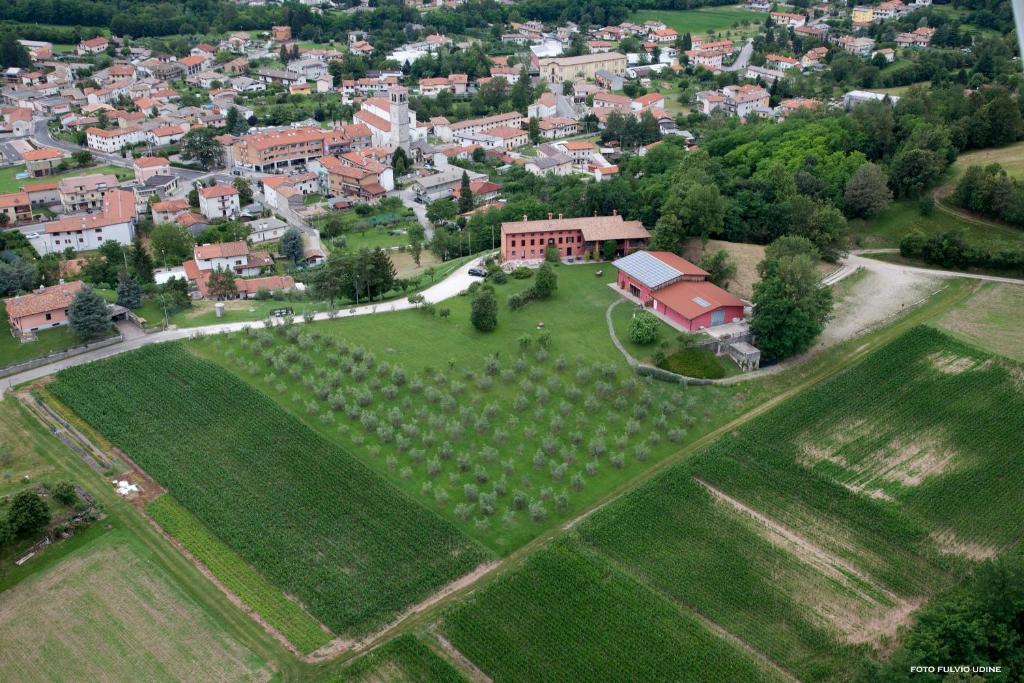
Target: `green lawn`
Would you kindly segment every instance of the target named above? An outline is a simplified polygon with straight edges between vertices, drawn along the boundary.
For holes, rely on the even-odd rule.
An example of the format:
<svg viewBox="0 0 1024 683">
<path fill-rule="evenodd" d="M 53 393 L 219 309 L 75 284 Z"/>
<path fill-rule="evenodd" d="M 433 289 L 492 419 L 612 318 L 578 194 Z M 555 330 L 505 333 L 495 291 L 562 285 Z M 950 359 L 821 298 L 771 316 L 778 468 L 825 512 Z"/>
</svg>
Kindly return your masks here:
<svg viewBox="0 0 1024 683">
<path fill-rule="evenodd" d="M 964 302 L 935 322 L 939 328 L 963 341 L 1024 363 L 1024 327 L 1021 323 L 1021 312 L 1024 308 L 1024 287 L 1018 285 L 991 282 L 981 284 L 971 298 Z"/>
<path fill-rule="evenodd" d="M 32 342 L 20 342 L 11 335 L 6 313 L 6 309 L 0 308 L 0 368 L 30 360 L 54 352 L 63 350 L 81 343 L 78 338 L 67 325 L 39 332 L 37 340 Z"/>
<path fill-rule="evenodd" d="M 879 248 L 898 247 L 901 239 L 908 233 L 916 229 L 920 229 L 929 235 L 955 230 L 964 230 L 969 242 L 991 241 L 1017 245 L 1024 245 L 1024 230 L 1007 227 L 992 227 L 969 222 L 935 208 L 929 216 L 922 215 L 914 201 L 898 201 L 893 203 L 878 216 L 869 220 L 855 219 L 850 221 L 850 231 L 858 248 Z"/>
<path fill-rule="evenodd" d="M 109 165 L 95 166 L 75 169 L 62 173 L 40 178 L 17 178 L 16 175 L 25 171 L 25 165 L 0 168 L 0 193 L 18 192 L 22 186 L 26 184 L 56 180 L 69 177 L 98 174 L 112 174 L 123 180 L 134 177 L 132 170 L 122 167 Z"/>
<path fill-rule="evenodd" d="M 695 36 L 731 31 L 735 34 L 744 34 L 755 33 L 764 19 L 764 14 L 733 7 L 711 7 L 691 10 L 640 10 L 630 16 L 630 21 L 640 24 L 650 20 L 660 20 L 681 34 L 690 33 Z M 734 27 L 743 22 L 748 22 L 746 26 Z"/>
<path fill-rule="evenodd" d="M 683 376 L 711 379 L 718 379 L 737 374 L 741 371 L 729 358 L 717 356 L 711 351 L 706 349 L 693 347 L 674 351 L 660 364 L 662 368 Z"/>
<path fill-rule="evenodd" d="M 152 680 L 186 680 L 199 674 L 210 679 L 244 681 L 270 676 L 270 670 L 255 654 L 228 634 L 190 598 L 124 529 L 104 533 L 58 562 L 3 593 L 4 612 L 0 617 L 0 638 L 5 644 L 5 656 L 0 659 L 0 678 L 7 680 L 64 680 L 135 679 L 143 672 Z"/>
<path fill-rule="evenodd" d="M 304 196 L 303 200 L 304 206 L 311 206 L 324 201 L 324 197 L 322 194 L 315 193 Z"/>
</svg>

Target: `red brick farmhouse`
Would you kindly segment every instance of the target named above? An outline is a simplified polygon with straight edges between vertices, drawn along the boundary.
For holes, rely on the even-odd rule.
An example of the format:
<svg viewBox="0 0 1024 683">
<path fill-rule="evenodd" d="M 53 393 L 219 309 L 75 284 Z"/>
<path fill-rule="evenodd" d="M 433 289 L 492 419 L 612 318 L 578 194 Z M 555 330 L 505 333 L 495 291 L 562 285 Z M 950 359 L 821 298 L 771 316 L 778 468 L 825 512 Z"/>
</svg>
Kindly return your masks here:
<svg viewBox="0 0 1024 683">
<path fill-rule="evenodd" d="M 550 213 L 547 219 L 506 222 L 501 225 L 501 260 L 540 260 L 544 258 L 546 247 L 551 246 L 557 248 L 561 259 L 581 258 L 588 251 L 592 257 L 600 258 L 603 242 L 615 241 L 617 255 L 624 255 L 646 246 L 650 235 L 639 221 L 624 221 L 621 215 L 565 218 L 560 215 L 555 219 Z"/>
<path fill-rule="evenodd" d="M 619 270 L 617 279 L 618 287 L 665 317 L 687 330 L 694 331 L 743 319 L 744 304 L 740 299 L 721 288 L 706 280 L 709 273 L 673 253 L 660 251 L 638 251 L 617 260 L 612 264 Z"/>
</svg>

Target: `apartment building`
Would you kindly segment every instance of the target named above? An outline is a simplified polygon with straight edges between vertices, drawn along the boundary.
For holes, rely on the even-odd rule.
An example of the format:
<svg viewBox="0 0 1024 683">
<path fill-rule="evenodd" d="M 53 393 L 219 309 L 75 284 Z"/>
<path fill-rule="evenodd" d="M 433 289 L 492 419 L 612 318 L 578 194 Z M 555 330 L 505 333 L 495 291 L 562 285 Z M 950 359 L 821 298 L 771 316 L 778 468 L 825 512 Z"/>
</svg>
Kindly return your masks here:
<svg viewBox="0 0 1024 683">
<path fill-rule="evenodd" d="M 100 213 L 72 215 L 47 223 L 45 233 L 45 244 L 49 254 L 63 251 L 69 247 L 76 251 L 88 251 L 98 249 L 104 242 L 115 241 L 124 245 L 130 244 L 134 238 L 137 216 L 134 192 L 118 189 L 114 189 L 107 192 L 104 196 Z"/>
<path fill-rule="evenodd" d="M 502 127 L 519 128 L 527 121 L 519 112 L 509 112 L 490 116 L 453 123 L 439 131 L 439 137 L 447 141 L 462 142 L 467 140 L 473 142 L 472 138 L 480 133 L 484 133 L 492 129 Z"/>
<path fill-rule="evenodd" d="M 109 129 L 103 129 L 96 127 L 91 127 L 86 130 L 87 146 L 92 150 L 108 154 L 118 153 L 124 147 L 147 141 L 147 135 L 139 126 L 128 126 L 123 128 Z"/>
<path fill-rule="evenodd" d="M 230 149 L 234 164 L 260 172 L 268 172 L 289 166 L 304 165 L 310 161 L 322 157 L 324 153 L 324 131 L 316 128 L 297 128 L 258 133 L 246 136 L 235 142 Z"/>
<path fill-rule="evenodd" d="M 541 77 L 551 83 L 561 83 L 567 81 L 573 81 L 578 78 L 593 79 L 597 76 L 598 71 L 606 70 L 614 74 L 623 74 L 627 66 L 626 56 L 617 52 L 607 52 L 567 57 L 560 56 L 536 59 L 536 63 Z"/>
<path fill-rule="evenodd" d="M 385 196 L 386 192 L 380 181 L 379 175 L 363 168 L 345 163 L 337 157 L 327 156 L 319 160 L 319 174 L 322 185 L 331 197 L 344 197 L 363 202 L 374 202 Z"/>
<path fill-rule="evenodd" d="M 119 182 L 116 176 L 108 174 L 92 174 L 94 175 L 77 176 L 61 179 L 58 183 L 58 190 L 62 207 L 65 213 L 70 213 L 94 210 L 102 208 L 106 195 L 110 192 L 119 188 Z"/>
<path fill-rule="evenodd" d="M 203 188 L 198 191 L 200 211 L 207 219 L 222 218 L 232 218 L 238 215 L 240 211 L 240 200 L 238 190 L 232 186 L 226 185 L 217 185 Z"/>
</svg>

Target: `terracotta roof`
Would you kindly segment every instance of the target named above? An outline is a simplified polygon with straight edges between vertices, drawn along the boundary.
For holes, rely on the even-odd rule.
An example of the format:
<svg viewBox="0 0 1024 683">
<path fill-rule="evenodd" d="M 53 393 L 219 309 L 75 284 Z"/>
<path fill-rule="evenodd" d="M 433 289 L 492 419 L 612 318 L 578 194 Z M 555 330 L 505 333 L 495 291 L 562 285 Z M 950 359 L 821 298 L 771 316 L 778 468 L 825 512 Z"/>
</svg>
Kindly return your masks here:
<svg viewBox="0 0 1024 683">
<path fill-rule="evenodd" d="M 196 225 L 207 225 L 209 220 L 200 214 L 189 211 L 176 216 L 175 222 L 182 226 L 187 228 Z"/>
<path fill-rule="evenodd" d="M 150 206 L 155 211 L 160 212 L 181 211 L 186 210 L 190 207 L 186 199 L 179 198 L 177 199 L 170 199 L 156 202 Z"/>
<path fill-rule="evenodd" d="M 23 317 L 67 308 L 75 296 L 84 286 L 83 281 L 74 281 L 56 285 L 47 288 L 5 299 L 5 303 L 8 317 L 12 320 Z"/>
<path fill-rule="evenodd" d="M 0 194 L 0 208 L 5 208 L 30 205 L 30 199 L 26 191 L 12 193 Z"/>
<path fill-rule="evenodd" d="M 133 161 L 134 166 L 141 168 L 151 168 L 169 165 L 169 160 L 162 157 L 157 157 L 147 156 L 138 158 Z"/>
<path fill-rule="evenodd" d="M 32 183 L 21 186 L 21 190 L 28 193 L 58 190 L 58 181 L 53 181 Z"/>
<path fill-rule="evenodd" d="M 293 288 L 295 284 L 294 279 L 290 276 L 280 276 L 276 275 L 256 278 L 244 279 L 236 279 L 236 287 L 240 293 L 254 293 L 260 289 L 273 290 L 281 289 L 286 290 Z"/>
<path fill-rule="evenodd" d="M 104 196 L 102 213 L 97 214 L 75 215 L 65 217 L 46 224 L 46 230 L 48 234 L 100 228 L 129 222 L 136 218 L 135 199 L 134 192 L 125 190 L 113 189 Z"/>
<path fill-rule="evenodd" d="M 62 158 L 64 155 L 63 151 L 53 148 L 41 148 L 24 152 L 22 155 L 23 160 L 28 161 L 38 161 L 52 159 Z"/>
<path fill-rule="evenodd" d="M 743 307 L 743 302 L 737 297 L 708 281 L 682 281 L 656 291 L 652 293 L 653 298 L 690 320 L 716 309 L 727 306 L 734 306 Z"/>
<path fill-rule="evenodd" d="M 240 256 L 247 256 L 249 252 L 248 244 L 243 240 L 239 241 L 199 245 L 194 248 L 194 255 L 197 260 L 207 260 L 217 258 L 230 258 Z"/>
<path fill-rule="evenodd" d="M 198 192 L 201 197 L 209 199 L 235 195 L 239 194 L 238 190 L 234 187 L 229 185 L 216 185 L 214 186 L 201 188 Z"/>
</svg>

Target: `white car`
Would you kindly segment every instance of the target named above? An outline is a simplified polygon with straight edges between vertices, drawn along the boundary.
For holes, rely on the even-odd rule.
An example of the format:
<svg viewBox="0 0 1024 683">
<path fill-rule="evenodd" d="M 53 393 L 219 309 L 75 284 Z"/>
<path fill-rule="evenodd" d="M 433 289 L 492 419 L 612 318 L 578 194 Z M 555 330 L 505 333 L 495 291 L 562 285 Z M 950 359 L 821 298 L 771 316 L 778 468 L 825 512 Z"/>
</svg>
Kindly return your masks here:
<svg viewBox="0 0 1024 683">
<path fill-rule="evenodd" d="M 37 239 L 41 237 L 40 233 L 37 232 L 27 233 L 26 238 L 30 240 Z"/>
</svg>

